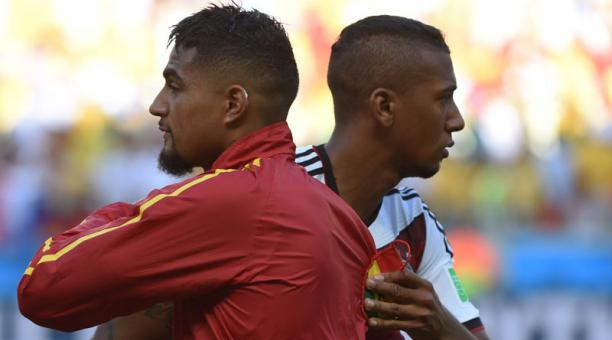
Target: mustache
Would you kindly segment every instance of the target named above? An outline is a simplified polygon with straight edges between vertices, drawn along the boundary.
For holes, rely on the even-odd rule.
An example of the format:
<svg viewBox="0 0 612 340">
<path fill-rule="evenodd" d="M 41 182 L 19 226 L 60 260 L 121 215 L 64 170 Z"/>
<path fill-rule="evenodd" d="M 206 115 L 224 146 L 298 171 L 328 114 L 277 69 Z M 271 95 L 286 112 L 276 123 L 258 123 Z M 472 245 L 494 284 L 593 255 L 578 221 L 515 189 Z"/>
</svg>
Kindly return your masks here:
<svg viewBox="0 0 612 340">
<path fill-rule="evenodd" d="M 171 133 L 171 130 L 168 125 L 164 124 L 161 120 L 158 124 L 158 129 L 163 132 Z"/>
</svg>

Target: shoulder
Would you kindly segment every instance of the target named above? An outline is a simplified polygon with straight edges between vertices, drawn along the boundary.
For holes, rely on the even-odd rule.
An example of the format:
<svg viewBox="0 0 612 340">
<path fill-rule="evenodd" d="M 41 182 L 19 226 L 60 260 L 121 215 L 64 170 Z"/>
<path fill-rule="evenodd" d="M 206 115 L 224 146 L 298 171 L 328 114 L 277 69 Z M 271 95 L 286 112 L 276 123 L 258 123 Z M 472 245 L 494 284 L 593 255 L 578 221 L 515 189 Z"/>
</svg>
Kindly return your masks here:
<svg viewBox="0 0 612 340">
<path fill-rule="evenodd" d="M 261 182 L 259 174 L 265 166 L 267 162 L 257 159 L 240 168 L 236 169 L 217 169 L 205 172 L 171 185 L 165 187 L 155 192 L 157 196 L 162 195 L 168 197 L 182 197 L 188 200 L 195 198 L 212 202 L 217 202 L 222 201 L 226 198 L 233 201 L 241 201 L 241 197 L 246 199 L 254 192 L 252 188 L 256 183 Z"/>
<path fill-rule="evenodd" d="M 379 214 L 369 228 L 377 247 L 380 248 L 397 239 L 406 241 L 410 244 L 413 256 L 412 264 L 414 269 L 420 269 L 422 262 L 427 267 L 431 259 L 440 256 L 432 256 L 436 253 L 445 254 L 448 247 L 450 254 L 450 247 L 446 241 L 443 228 L 434 215 L 415 189 L 407 187 L 393 188 L 385 196 Z"/>
<path fill-rule="evenodd" d="M 394 188 L 387 193 L 384 197 L 378 214 L 376 218 L 370 225 L 370 230 L 375 240 L 377 247 L 381 247 L 391 242 L 405 229 L 409 228 L 418 217 L 423 214 L 423 210 L 424 204 L 417 192 L 411 188 Z"/>
<path fill-rule="evenodd" d="M 320 181 L 324 181 L 324 166 L 323 162 L 314 145 L 307 145 L 296 148 L 296 155 L 295 162 L 299 165 L 304 168 L 309 175 Z"/>
<path fill-rule="evenodd" d="M 313 145 L 303 145 L 305 146 L 300 146 L 296 147 L 296 152 L 295 150 L 296 158 L 296 163 L 299 158 L 307 156 L 313 153 L 317 154 L 316 153 L 315 146 Z"/>
<path fill-rule="evenodd" d="M 299 165 L 307 169 L 322 168 L 323 166 L 321 158 L 316 149 L 315 145 L 307 145 L 296 148 L 296 153 L 295 162 Z"/>
<path fill-rule="evenodd" d="M 385 208 L 385 213 L 389 215 L 394 215 L 395 221 L 404 227 L 409 225 L 413 220 L 424 212 L 427 207 L 421 197 L 415 189 L 407 187 L 402 187 L 400 188 L 395 188 L 389 191 L 385 196 L 383 200 L 383 208 Z"/>
</svg>

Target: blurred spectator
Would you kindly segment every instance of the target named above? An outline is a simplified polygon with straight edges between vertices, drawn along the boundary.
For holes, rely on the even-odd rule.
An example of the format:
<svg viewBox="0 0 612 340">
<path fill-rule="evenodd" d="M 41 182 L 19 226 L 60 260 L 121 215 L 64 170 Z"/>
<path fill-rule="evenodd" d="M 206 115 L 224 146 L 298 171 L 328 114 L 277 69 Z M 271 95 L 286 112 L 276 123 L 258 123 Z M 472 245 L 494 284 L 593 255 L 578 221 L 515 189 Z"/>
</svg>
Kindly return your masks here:
<svg viewBox="0 0 612 340">
<path fill-rule="evenodd" d="M 456 241 L 460 259 L 474 261 L 457 268 L 459 275 L 471 276 L 471 289 L 483 291 L 482 298 L 521 291 L 520 287 L 600 291 L 612 286 L 612 255 L 609 251 L 612 238 L 612 2 L 604 0 L 430 1 L 268 1 L 244 1 L 244 5 L 267 11 L 285 23 L 293 43 L 301 75 L 301 90 L 288 118 L 298 145 L 326 141 L 333 125 L 332 103 L 326 84 L 326 62 L 330 46 L 342 27 L 367 15 L 390 14 L 414 17 L 442 28 L 451 48 L 459 86 L 455 98 L 467 124 L 440 173 L 430 181 L 405 180 L 416 187 Z M 113 201 L 133 201 L 153 189 L 175 180 L 157 171 L 156 160 L 162 142 L 156 119 L 148 115 L 148 106 L 158 88 L 167 52 L 164 41 L 171 23 L 202 6 L 200 1 L 135 0 L 131 1 L 111 0 L 0 0 L 0 129 L 0 279 L 12 274 L 47 236 L 78 223 L 86 211 Z M 562 260 L 590 270 L 567 268 L 561 273 L 549 269 L 565 253 L 572 255 Z M 550 330 L 533 326 L 530 338 L 550 338 Z M 575 327 L 574 334 L 605 334 L 605 330 Z M 524 314 L 521 305 L 515 317 L 505 313 L 499 320 L 513 320 Z M 607 289 L 607 299 L 612 299 L 612 289 Z M 483 300 L 495 306 L 496 300 Z"/>
</svg>

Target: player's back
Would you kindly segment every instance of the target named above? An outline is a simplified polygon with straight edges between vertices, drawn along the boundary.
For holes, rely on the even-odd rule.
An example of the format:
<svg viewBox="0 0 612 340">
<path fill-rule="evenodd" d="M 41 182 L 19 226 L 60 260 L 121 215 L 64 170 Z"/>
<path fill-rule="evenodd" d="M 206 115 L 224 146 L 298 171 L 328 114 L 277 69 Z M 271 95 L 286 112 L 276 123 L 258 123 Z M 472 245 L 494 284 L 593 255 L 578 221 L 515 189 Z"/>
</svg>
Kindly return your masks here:
<svg viewBox="0 0 612 340">
<path fill-rule="evenodd" d="M 353 210 L 333 192 L 310 176 L 288 156 L 263 159 L 245 173 L 231 174 L 242 188 L 242 204 L 248 204 L 257 211 L 257 219 L 246 237 L 251 239 L 248 246 L 253 246 L 245 271 L 231 286 L 216 294 L 216 299 L 205 298 L 199 301 L 178 301 L 175 307 L 184 323 L 175 326 L 191 333 L 209 334 L 218 339 L 364 339 L 366 331 L 366 319 L 363 309 L 363 296 L 366 273 L 375 250 L 373 242 L 365 226 Z M 265 197 L 254 203 L 249 197 Z M 207 322 L 200 322 L 203 313 Z"/>
</svg>

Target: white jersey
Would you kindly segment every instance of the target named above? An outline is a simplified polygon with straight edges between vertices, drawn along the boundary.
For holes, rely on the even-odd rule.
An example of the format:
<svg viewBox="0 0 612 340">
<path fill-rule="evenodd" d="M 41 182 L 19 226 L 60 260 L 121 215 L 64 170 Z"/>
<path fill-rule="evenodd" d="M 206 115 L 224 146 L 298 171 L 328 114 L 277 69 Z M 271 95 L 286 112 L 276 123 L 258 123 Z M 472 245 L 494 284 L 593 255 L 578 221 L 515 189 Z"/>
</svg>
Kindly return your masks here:
<svg viewBox="0 0 612 340">
<path fill-rule="evenodd" d="M 461 322 L 472 331 L 476 331 L 482 327 L 478 311 L 469 300 L 459 281 L 453 268 L 453 253 L 442 226 L 414 189 L 408 188 L 395 188 L 385 195 L 377 213 L 370 221 L 364 221 L 368 226 L 377 248 L 380 249 L 396 239 L 407 241 L 411 245 L 412 255 L 410 263 L 417 275 L 431 282 L 443 305 Z M 334 191 L 338 192 L 326 152 L 323 146 L 316 146 L 310 145 L 297 148 L 296 153 L 296 162 L 304 167 L 308 174 L 324 183 Z"/>
</svg>

